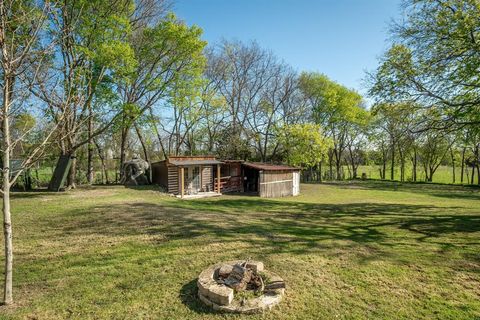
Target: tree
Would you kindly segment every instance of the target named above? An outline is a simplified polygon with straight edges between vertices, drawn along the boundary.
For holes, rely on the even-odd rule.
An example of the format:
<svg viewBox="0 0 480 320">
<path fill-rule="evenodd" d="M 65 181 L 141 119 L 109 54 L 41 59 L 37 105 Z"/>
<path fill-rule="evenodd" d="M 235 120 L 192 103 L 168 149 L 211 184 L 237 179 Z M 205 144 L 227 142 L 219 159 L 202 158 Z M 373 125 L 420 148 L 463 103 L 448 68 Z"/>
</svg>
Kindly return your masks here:
<svg viewBox="0 0 480 320">
<path fill-rule="evenodd" d="M 306 124 L 295 124 L 282 126 L 276 129 L 279 142 L 283 148 L 286 155 L 286 159 L 289 164 L 295 166 L 307 167 L 312 167 L 318 164 L 324 159 L 332 145 L 332 141 L 324 136 L 321 126 L 317 124 L 308 123 Z"/>
<path fill-rule="evenodd" d="M 370 75 L 371 84 L 370 93 L 379 102 L 386 102 L 412 100 L 420 103 L 426 108 L 433 108 L 441 111 L 441 117 L 424 119 L 424 128 L 442 128 L 453 126 L 480 125 L 480 81 L 477 68 L 480 63 L 480 49 L 478 45 L 480 38 L 480 7 L 477 0 L 404 0 L 404 6 L 407 18 L 400 23 L 393 26 L 392 31 L 393 44 L 383 57 L 377 70 Z"/>
<path fill-rule="evenodd" d="M 29 132 L 36 127 L 25 115 L 34 110 L 28 110 L 27 102 L 29 98 L 28 89 L 31 83 L 38 80 L 38 66 L 43 64 L 48 54 L 51 54 L 48 42 L 40 43 L 48 15 L 51 9 L 51 4 L 47 1 L 40 3 L 27 0 L 0 1 L 0 84 L 2 92 L 0 115 L 1 123 L 2 185 L 1 191 L 3 203 L 3 224 L 5 247 L 5 259 L 4 304 L 11 304 L 13 300 L 12 284 L 13 280 L 13 259 L 12 222 L 10 208 L 10 189 L 22 172 L 30 167 L 42 153 L 56 128 L 52 126 L 46 127 L 36 144 L 31 146 L 23 155 L 22 163 L 19 170 L 14 173 L 11 169 L 11 157 L 17 144 L 22 142 L 27 135 L 21 132 L 17 135 L 10 130 L 19 124 L 18 120 L 22 118 L 25 124 L 31 128 L 25 132 Z"/>
<path fill-rule="evenodd" d="M 206 77 L 213 82 L 216 89 L 225 102 L 227 107 L 224 128 L 230 128 L 230 133 L 239 134 L 238 138 L 230 137 L 233 141 L 240 140 L 246 140 L 250 147 L 255 151 L 257 159 L 264 161 L 274 158 L 278 147 L 275 142 L 274 130 L 276 122 L 293 118 L 300 109 L 293 102 L 294 94 L 297 88 L 297 77 L 294 71 L 269 51 L 261 48 L 256 42 L 246 44 L 238 41 L 233 42 L 223 41 L 219 46 L 208 51 L 209 68 Z"/>
<path fill-rule="evenodd" d="M 62 2 L 56 2 L 51 17 L 51 36 L 58 44 L 55 55 L 51 57 L 48 67 L 42 70 L 42 79 L 32 92 L 46 103 L 48 108 L 46 113 L 59 127 L 58 138 L 61 154 L 73 158 L 67 183 L 69 187 L 75 187 L 76 167 L 75 153 L 79 148 L 92 142 L 92 139 L 104 132 L 117 121 L 121 113 L 117 105 L 97 105 L 100 109 L 92 110 L 92 102 L 95 97 L 100 86 L 111 79 L 125 77 L 135 65 L 133 51 L 127 41 L 127 37 L 130 32 L 129 18 L 134 7 L 132 0 L 97 0 L 91 1 L 83 0 L 77 1 L 70 0 Z M 107 118 L 101 127 L 94 128 L 92 121 L 93 116 Z M 58 114 L 64 114 L 65 118 L 59 119 Z"/>
<path fill-rule="evenodd" d="M 358 93 L 343 86 L 331 80 L 325 75 L 317 73 L 301 73 L 299 81 L 300 88 L 311 109 L 311 116 L 313 121 L 325 129 L 326 135 L 332 139 L 333 145 L 329 153 L 330 176 L 333 176 L 332 169 L 333 162 L 335 163 L 336 173 L 336 179 L 343 179 L 342 168 L 342 163 L 347 144 L 348 135 L 354 127 L 368 123 L 368 113 L 364 108 L 362 104 L 362 98 Z"/>
<path fill-rule="evenodd" d="M 153 113 L 154 109 L 162 99 L 166 99 L 174 95 L 175 90 L 180 90 L 180 85 L 184 88 L 198 81 L 202 74 L 205 66 L 205 59 L 202 52 L 207 42 L 200 39 L 203 30 L 195 26 L 190 27 L 178 20 L 172 13 L 152 26 L 146 26 L 138 30 L 130 39 L 138 65 L 125 81 L 119 82 L 118 91 L 122 101 L 124 111 L 122 115 L 121 126 L 121 142 L 120 161 L 122 165 L 125 160 L 125 153 L 128 133 L 132 124 L 149 110 Z"/>
<path fill-rule="evenodd" d="M 404 102 L 406 103 L 383 103 L 375 105 L 372 109 L 372 114 L 375 118 L 375 126 L 388 137 L 390 152 L 391 168 L 390 175 L 390 179 L 394 181 L 394 172 L 396 166 L 395 155 L 398 154 L 400 162 L 400 180 L 404 182 L 405 174 L 405 164 L 407 155 L 409 152 L 413 142 L 413 135 L 410 134 L 414 129 L 414 124 L 413 119 L 415 119 L 417 110 L 416 105 L 412 103 Z"/>
<path fill-rule="evenodd" d="M 436 171 L 442 162 L 445 158 L 450 149 L 453 142 L 449 142 L 446 138 L 444 134 L 442 134 L 437 131 L 428 131 L 420 138 L 419 153 L 419 158 L 423 166 L 425 174 L 425 181 L 429 182 L 433 182 L 433 176 Z"/>
<path fill-rule="evenodd" d="M 172 155 L 179 155 L 183 147 L 188 150 L 189 155 L 195 153 L 195 146 L 196 142 L 194 136 L 194 131 L 196 127 L 205 117 L 205 109 L 201 107 L 206 98 L 202 96 L 203 79 L 196 78 L 185 81 L 181 81 L 170 91 L 167 99 L 165 99 L 165 107 L 162 111 L 163 117 L 159 119 L 158 124 L 163 132 L 167 134 L 166 145 L 162 150 L 165 156 Z"/>
</svg>

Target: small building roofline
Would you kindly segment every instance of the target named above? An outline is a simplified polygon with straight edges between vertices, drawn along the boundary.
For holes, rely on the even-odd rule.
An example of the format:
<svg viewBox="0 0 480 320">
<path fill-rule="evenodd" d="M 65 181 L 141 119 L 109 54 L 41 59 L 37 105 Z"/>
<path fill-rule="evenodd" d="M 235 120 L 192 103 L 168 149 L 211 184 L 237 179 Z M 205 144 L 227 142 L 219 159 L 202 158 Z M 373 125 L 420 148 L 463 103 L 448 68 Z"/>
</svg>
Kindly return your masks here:
<svg viewBox="0 0 480 320">
<path fill-rule="evenodd" d="M 268 171 L 300 171 L 300 168 L 293 167 L 285 165 L 270 164 L 266 163 L 256 162 L 245 162 L 241 164 L 247 167 L 259 170 Z"/>
</svg>

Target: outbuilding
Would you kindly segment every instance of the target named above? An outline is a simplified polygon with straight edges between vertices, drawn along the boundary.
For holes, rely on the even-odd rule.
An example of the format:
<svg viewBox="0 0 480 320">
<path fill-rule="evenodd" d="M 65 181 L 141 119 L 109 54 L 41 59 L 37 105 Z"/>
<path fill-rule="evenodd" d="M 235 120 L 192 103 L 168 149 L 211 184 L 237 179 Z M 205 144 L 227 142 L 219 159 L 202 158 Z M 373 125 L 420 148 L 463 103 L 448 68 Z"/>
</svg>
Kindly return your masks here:
<svg viewBox="0 0 480 320">
<path fill-rule="evenodd" d="M 152 163 L 152 182 L 161 186 L 169 193 L 182 198 L 193 198 L 213 196 L 231 192 L 243 192 L 269 198 L 299 195 L 300 189 L 300 169 L 288 166 L 254 162 L 246 162 L 239 160 L 230 160 L 218 161 L 214 156 L 171 156 L 165 160 Z"/>
<path fill-rule="evenodd" d="M 216 178 L 220 176 L 220 165 L 223 163 L 217 160 L 212 156 L 172 156 L 164 160 L 152 164 L 152 182 L 165 188 L 167 192 L 178 196 L 182 198 L 187 197 L 193 198 L 206 196 L 221 195 L 220 179 Z"/>
<path fill-rule="evenodd" d="M 298 168 L 282 165 L 277 165 L 264 163 L 242 162 L 244 181 L 244 191 L 247 192 L 257 194 L 261 197 L 268 198 L 290 196 L 295 196 L 300 194 L 300 169 Z"/>
</svg>

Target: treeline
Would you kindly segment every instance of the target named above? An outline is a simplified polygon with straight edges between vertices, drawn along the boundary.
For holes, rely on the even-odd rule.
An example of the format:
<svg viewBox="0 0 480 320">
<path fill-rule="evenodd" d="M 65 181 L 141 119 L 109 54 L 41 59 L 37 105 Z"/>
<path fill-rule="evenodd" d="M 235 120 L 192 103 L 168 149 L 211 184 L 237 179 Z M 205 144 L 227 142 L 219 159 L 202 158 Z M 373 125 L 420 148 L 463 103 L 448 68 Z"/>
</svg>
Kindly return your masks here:
<svg viewBox="0 0 480 320">
<path fill-rule="evenodd" d="M 368 75 L 369 94 L 376 101 L 372 111 L 376 119 L 373 126 L 375 130 L 373 135 L 377 152 L 383 168 L 383 178 L 389 177 L 385 170 L 385 163 L 390 160 L 393 168 L 395 163 L 399 164 L 402 180 L 405 176 L 405 167 L 410 163 L 412 170 L 412 179 L 416 180 L 416 171 L 418 167 L 424 171 L 426 180 L 430 181 L 441 163 L 452 165 L 452 182 L 475 183 L 475 174 L 480 185 L 480 80 L 477 74 L 480 63 L 480 8 L 476 0 L 423 1 L 407 0 L 403 2 L 406 18 L 399 23 L 393 24 L 391 28 L 392 45 L 382 57 L 378 68 Z M 455 176 L 455 167 L 461 167 L 460 177 Z"/>
</svg>

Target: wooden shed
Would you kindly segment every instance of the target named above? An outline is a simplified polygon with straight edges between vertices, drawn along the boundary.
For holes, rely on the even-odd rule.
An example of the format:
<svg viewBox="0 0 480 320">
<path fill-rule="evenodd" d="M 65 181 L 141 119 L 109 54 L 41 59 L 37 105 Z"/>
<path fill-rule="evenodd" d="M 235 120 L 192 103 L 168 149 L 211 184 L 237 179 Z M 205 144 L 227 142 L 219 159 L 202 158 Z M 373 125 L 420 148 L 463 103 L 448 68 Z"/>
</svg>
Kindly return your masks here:
<svg viewBox="0 0 480 320">
<path fill-rule="evenodd" d="M 300 194 L 300 169 L 288 166 L 262 163 L 256 163 L 246 162 L 242 164 L 244 179 L 244 188 L 245 192 L 256 193 L 261 197 L 270 198 L 275 197 L 294 196 Z"/>
<path fill-rule="evenodd" d="M 218 161 L 212 156 L 172 156 L 164 160 L 152 164 L 152 182 L 166 188 L 167 192 L 182 197 L 190 196 L 190 197 L 211 195 L 215 193 L 221 194 L 220 183 L 220 179 L 216 179 L 220 174 L 220 166 L 222 162 Z"/>
</svg>

